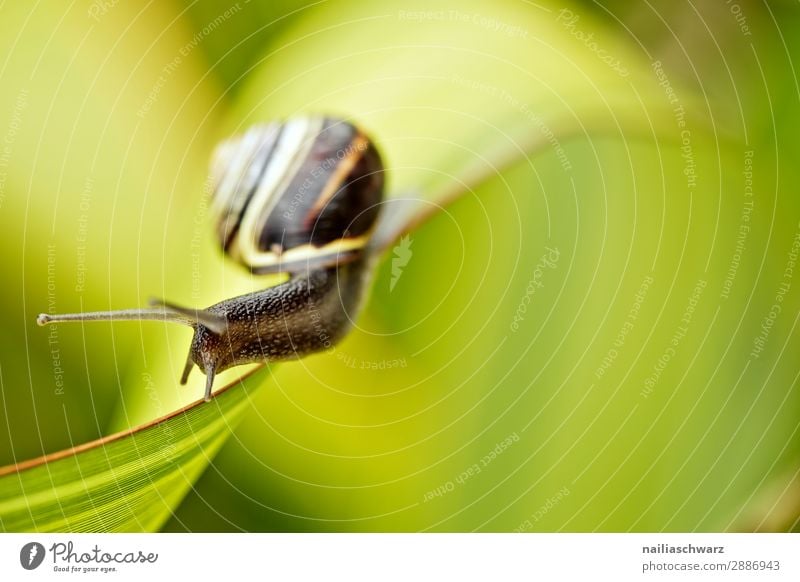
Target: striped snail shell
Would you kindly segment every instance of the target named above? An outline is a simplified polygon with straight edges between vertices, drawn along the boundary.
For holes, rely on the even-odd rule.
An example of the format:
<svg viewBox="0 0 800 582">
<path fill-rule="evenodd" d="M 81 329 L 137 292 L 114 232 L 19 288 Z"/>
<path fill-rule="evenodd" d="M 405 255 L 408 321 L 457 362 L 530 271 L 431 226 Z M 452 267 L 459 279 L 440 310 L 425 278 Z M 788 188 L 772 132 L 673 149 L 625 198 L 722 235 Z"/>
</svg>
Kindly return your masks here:
<svg viewBox="0 0 800 582">
<path fill-rule="evenodd" d="M 195 364 L 206 374 L 205 400 L 210 400 L 215 374 L 236 365 L 291 359 L 328 348 L 348 331 L 372 267 L 367 245 L 377 219 L 384 186 L 383 166 L 376 148 L 365 134 L 347 121 L 329 117 L 300 117 L 253 127 L 244 134 L 223 143 L 215 153 L 211 168 L 215 186 L 212 208 L 218 240 L 223 251 L 256 274 L 288 272 L 288 282 L 220 302 L 200 311 L 161 301 L 151 301 L 152 308 L 69 314 L 40 314 L 37 320 L 40 325 L 61 321 L 156 319 L 182 323 L 195 329 L 181 383 L 185 383 Z"/>
<path fill-rule="evenodd" d="M 384 181 L 382 162 L 372 142 L 352 124 L 337 119 L 320 117 L 303 117 L 254 127 L 243 135 L 222 144 L 216 152 L 211 171 L 216 185 L 212 207 L 217 223 L 216 235 L 226 253 L 256 273 L 295 272 L 313 267 L 345 262 L 356 258 L 364 247 L 377 217 Z"/>
</svg>

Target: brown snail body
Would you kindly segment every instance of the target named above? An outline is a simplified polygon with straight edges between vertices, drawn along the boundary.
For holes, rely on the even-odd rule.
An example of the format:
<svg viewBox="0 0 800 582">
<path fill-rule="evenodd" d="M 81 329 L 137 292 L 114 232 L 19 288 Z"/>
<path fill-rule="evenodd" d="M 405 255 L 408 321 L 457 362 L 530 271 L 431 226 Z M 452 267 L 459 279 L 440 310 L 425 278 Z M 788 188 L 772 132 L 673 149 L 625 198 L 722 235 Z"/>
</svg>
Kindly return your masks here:
<svg viewBox="0 0 800 582">
<path fill-rule="evenodd" d="M 243 364 L 291 359 L 328 348 L 347 333 L 363 292 L 371 263 L 367 248 L 383 195 L 383 167 L 379 154 L 369 139 L 352 124 L 338 119 L 321 117 L 303 117 L 254 127 L 241 136 L 223 143 L 216 153 L 213 165 L 215 188 L 212 211 L 216 219 L 216 234 L 223 251 L 255 273 L 289 273 L 289 279 L 281 284 L 220 302 L 201 311 L 158 301 L 148 309 L 54 315 L 40 314 L 38 324 L 63 321 L 151 319 L 172 321 L 192 326 L 195 331 L 181 383 L 185 383 L 194 364 L 207 374 L 205 399 L 210 400 L 215 373 Z"/>
</svg>

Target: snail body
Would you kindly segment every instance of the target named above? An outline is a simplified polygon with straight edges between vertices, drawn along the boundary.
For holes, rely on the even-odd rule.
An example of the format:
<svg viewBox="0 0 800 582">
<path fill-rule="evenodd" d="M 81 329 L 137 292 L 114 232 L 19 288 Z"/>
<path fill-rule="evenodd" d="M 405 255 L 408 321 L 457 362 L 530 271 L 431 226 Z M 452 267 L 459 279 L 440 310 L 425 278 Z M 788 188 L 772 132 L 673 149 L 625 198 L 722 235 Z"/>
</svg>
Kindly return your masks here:
<svg viewBox="0 0 800 582">
<path fill-rule="evenodd" d="M 210 397 L 214 374 L 234 366 L 258 362 L 288 360 L 327 349 L 344 336 L 349 329 L 367 278 L 364 264 L 360 259 L 337 267 L 319 268 L 293 278 L 282 284 L 220 302 L 204 310 L 206 315 L 218 316 L 228 324 L 219 332 L 201 322 L 196 325 L 185 370 L 180 382 L 185 383 L 194 364 L 207 374 L 206 399 Z"/>
<path fill-rule="evenodd" d="M 210 400 L 215 374 L 236 365 L 292 359 L 328 348 L 347 333 L 366 284 L 372 263 L 367 247 L 383 196 L 383 165 L 375 146 L 357 127 L 345 121 L 327 117 L 300 117 L 250 128 L 246 133 L 223 143 L 217 150 L 211 167 L 215 185 L 212 207 L 217 239 L 223 252 L 256 274 L 289 273 L 288 281 L 256 292 L 221 301 L 201 311 L 160 301 L 152 302 L 152 308 L 56 315 L 40 314 L 38 324 L 64 321 L 152 319 L 178 322 L 195 329 L 181 383 L 185 384 L 195 364 L 206 374 L 205 400 Z"/>
</svg>

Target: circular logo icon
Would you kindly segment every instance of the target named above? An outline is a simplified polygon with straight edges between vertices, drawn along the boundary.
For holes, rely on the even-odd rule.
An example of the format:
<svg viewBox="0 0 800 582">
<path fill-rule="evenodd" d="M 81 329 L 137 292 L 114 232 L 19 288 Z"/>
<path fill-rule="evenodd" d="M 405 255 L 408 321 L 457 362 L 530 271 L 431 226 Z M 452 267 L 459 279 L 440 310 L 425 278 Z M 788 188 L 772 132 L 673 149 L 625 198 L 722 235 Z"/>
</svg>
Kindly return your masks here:
<svg viewBox="0 0 800 582">
<path fill-rule="evenodd" d="M 41 565 L 45 557 L 45 549 L 43 545 L 37 542 L 29 542 L 23 546 L 20 552 L 20 562 L 23 568 L 27 570 L 32 570 Z"/>
</svg>

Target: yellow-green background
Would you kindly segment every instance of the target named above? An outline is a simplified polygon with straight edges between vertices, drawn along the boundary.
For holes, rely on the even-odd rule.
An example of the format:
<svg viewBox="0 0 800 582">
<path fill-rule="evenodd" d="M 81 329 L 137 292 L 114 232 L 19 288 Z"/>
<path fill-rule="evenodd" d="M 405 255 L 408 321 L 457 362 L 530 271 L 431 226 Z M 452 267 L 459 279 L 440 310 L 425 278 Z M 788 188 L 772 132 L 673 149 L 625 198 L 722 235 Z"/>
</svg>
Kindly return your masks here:
<svg viewBox="0 0 800 582">
<path fill-rule="evenodd" d="M 188 389 L 177 385 L 191 332 L 155 322 L 36 327 L 34 318 L 54 301 L 59 312 L 141 306 L 153 295 L 199 307 L 264 285 L 221 257 L 214 246 L 202 189 L 213 144 L 253 123 L 309 111 L 347 116 L 367 128 L 385 155 L 391 196 L 414 196 L 431 202 L 460 189 L 465 195 L 411 235 L 413 256 L 390 293 L 391 252 L 382 263 L 357 329 L 332 353 L 276 367 L 249 396 L 248 411 L 163 529 L 169 531 L 458 531 L 797 530 L 800 505 L 799 267 L 786 274 L 793 239 L 800 234 L 798 45 L 800 14 L 794 2 L 683 3 L 429 2 L 129 2 L 0 3 L 0 216 L 2 325 L 0 329 L 0 465 L 18 462 L 138 425 L 198 398 L 203 379 L 196 371 Z M 673 338 L 696 285 L 706 280 L 687 331 L 648 397 L 640 392 Z M 673 107 L 652 63 L 658 60 L 683 108 L 697 183 L 690 188 Z M 743 219 L 746 152 L 752 152 L 753 211 L 729 296 L 723 297 Z M 626 321 L 644 278 L 653 279 L 635 322 L 606 375 L 595 375 Z M 750 355 L 782 282 L 790 285 L 758 359 Z M 467 480 L 457 478 L 510 436 L 512 444 Z M 555 267 L 535 270 L 547 247 L 559 250 Z M 398 361 L 405 367 L 361 370 L 361 364 Z M 64 393 L 56 391 L 54 354 L 63 369 Z M 621 62 L 625 76 L 601 61 L 597 51 Z M 518 330 L 511 325 L 523 300 L 527 306 Z M 84 266 L 85 288 L 75 287 Z"/>
</svg>

